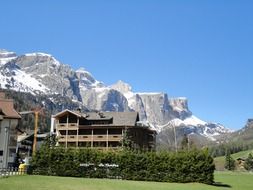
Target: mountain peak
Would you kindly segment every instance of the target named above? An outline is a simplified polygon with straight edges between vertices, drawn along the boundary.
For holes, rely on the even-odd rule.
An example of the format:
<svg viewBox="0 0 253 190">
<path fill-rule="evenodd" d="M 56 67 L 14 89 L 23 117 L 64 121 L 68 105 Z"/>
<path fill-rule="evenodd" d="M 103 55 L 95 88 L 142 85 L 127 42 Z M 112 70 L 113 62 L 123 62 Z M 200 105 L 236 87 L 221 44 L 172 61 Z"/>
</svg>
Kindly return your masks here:
<svg viewBox="0 0 253 190">
<path fill-rule="evenodd" d="M 98 81 L 93 77 L 91 73 L 86 70 L 86 69 L 82 67 L 77 70 L 76 71 L 77 76 L 80 81 L 80 86 L 81 84 L 82 88 L 89 89 L 98 87 L 102 87 L 104 86 L 102 82 Z"/>
<path fill-rule="evenodd" d="M 90 75 L 92 74 L 86 70 L 86 69 L 82 67 L 77 70 L 75 71 L 78 73 L 86 73 Z"/>
<path fill-rule="evenodd" d="M 35 52 L 33 53 L 28 53 L 24 55 L 27 56 L 41 56 L 50 57 L 54 57 L 50 54 L 39 52 Z"/>
<path fill-rule="evenodd" d="M 17 58 L 17 56 L 15 52 L 12 52 L 4 49 L 0 49 L 0 65 L 3 65 L 7 63 L 16 58 Z"/>
<path fill-rule="evenodd" d="M 50 63 L 57 66 L 59 66 L 62 64 L 50 54 L 39 52 L 35 52 L 33 53 L 29 53 L 25 54 L 22 56 L 20 56 L 24 59 L 27 59 L 26 63 L 27 62 L 29 62 L 29 64 L 34 63 Z"/>
<path fill-rule="evenodd" d="M 175 109 L 173 110 L 182 111 L 187 111 L 187 112 L 189 111 L 188 106 L 188 99 L 184 97 L 180 97 L 176 98 L 170 98 L 169 103 L 170 101 L 170 105 Z"/>
<path fill-rule="evenodd" d="M 124 94 L 128 92 L 131 92 L 132 91 L 132 87 L 127 83 L 126 83 L 121 80 L 120 80 L 115 84 L 111 85 L 111 88 L 120 92 Z"/>
<path fill-rule="evenodd" d="M 15 52 L 11 52 L 5 49 L 0 49 L 0 54 L 5 53 L 13 53 Z"/>
</svg>

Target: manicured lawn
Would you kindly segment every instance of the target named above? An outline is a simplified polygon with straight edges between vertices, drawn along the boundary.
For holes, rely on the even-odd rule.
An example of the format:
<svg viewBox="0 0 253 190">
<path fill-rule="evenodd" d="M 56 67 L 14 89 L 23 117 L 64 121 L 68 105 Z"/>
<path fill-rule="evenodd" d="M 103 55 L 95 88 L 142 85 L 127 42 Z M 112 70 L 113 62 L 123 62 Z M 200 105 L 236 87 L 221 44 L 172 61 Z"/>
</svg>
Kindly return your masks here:
<svg viewBox="0 0 253 190">
<path fill-rule="evenodd" d="M 253 174 L 246 173 L 218 172 L 215 175 L 215 181 L 217 182 L 217 186 L 212 186 L 203 184 L 193 183 L 184 184 L 172 183 L 143 182 L 139 181 L 110 180 L 108 179 L 94 179 L 80 178 L 60 177 L 36 176 L 14 176 L 6 178 L 0 178 L 0 190 L 54 190 L 54 189 L 59 190 L 136 190 L 186 190 L 215 190 L 219 189 L 242 190 L 253 190 Z"/>
<path fill-rule="evenodd" d="M 243 172 L 216 172 L 215 175 L 215 181 L 216 183 L 220 182 L 225 185 L 229 185 L 231 187 L 226 189 L 237 190 L 252 190 L 253 188 L 253 173 Z M 225 188 L 224 187 L 220 189 L 225 189 Z"/>
</svg>

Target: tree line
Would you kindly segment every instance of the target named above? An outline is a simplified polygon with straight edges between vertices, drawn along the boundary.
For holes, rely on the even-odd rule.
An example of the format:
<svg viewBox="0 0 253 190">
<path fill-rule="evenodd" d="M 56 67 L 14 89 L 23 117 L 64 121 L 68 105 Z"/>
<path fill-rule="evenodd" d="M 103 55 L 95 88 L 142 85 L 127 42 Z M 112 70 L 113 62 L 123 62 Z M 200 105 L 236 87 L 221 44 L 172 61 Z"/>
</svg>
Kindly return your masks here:
<svg viewBox="0 0 253 190">
<path fill-rule="evenodd" d="M 215 146 L 210 146 L 209 149 L 210 154 L 214 157 L 225 156 L 227 153 L 228 151 L 231 155 L 232 154 L 242 151 L 253 149 L 253 143 L 251 142 L 239 142 L 240 141 L 236 142 L 226 143 L 219 144 Z"/>
</svg>

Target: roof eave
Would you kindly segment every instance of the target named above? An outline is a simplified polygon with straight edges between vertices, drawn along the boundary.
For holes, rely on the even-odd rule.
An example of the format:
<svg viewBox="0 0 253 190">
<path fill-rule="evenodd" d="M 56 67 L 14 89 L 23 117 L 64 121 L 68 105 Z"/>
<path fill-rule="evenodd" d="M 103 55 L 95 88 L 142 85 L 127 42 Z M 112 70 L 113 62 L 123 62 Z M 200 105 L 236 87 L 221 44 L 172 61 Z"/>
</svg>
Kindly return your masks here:
<svg viewBox="0 0 253 190">
<path fill-rule="evenodd" d="M 64 110 L 59 113 L 55 115 L 52 115 L 53 118 L 57 118 L 63 115 L 67 112 L 68 112 L 77 116 L 78 117 L 82 117 L 82 115 L 78 114 L 77 113 L 67 109 Z"/>
<path fill-rule="evenodd" d="M 3 116 L 4 119 L 21 119 L 21 116 Z"/>
</svg>

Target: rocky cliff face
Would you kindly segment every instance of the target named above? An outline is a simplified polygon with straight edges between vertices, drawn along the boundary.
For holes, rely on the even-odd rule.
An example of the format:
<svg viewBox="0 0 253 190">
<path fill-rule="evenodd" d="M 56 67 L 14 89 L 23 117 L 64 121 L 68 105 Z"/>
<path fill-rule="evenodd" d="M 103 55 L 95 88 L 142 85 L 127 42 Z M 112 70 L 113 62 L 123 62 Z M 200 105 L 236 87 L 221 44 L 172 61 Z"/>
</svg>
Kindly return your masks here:
<svg viewBox="0 0 253 190">
<path fill-rule="evenodd" d="M 171 119 L 173 118 L 171 110 L 172 110 L 171 106 L 169 104 L 168 98 L 167 94 L 163 93 L 138 93 L 138 94 L 141 98 L 144 106 L 144 110 L 146 111 L 147 118 L 152 124 L 156 126 L 166 123 Z"/>
<path fill-rule="evenodd" d="M 77 77 L 76 73 L 70 66 L 62 64 L 58 61 L 52 56 L 48 54 L 40 53 L 34 53 L 30 54 L 27 54 L 20 56 L 15 60 L 15 64 L 19 66 L 21 70 L 28 74 L 47 87 L 50 90 L 46 92 L 51 94 L 55 93 L 65 95 L 75 100 L 81 101 L 79 86 L 79 81 Z"/>
<path fill-rule="evenodd" d="M 83 104 L 90 108 L 92 110 L 111 111 L 129 111 L 129 109 L 127 101 L 125 97 L 119 92 L 115 90 L 108 88 L 97 88 L 95 89 L 91 89 L 81 90 L 82 100 Z"/>
<path fill-rule="evenodd" d="M 211 140 L 215 140 L 215 135 L 228 132 L 226 128 L 219 124 L 204 122 L 194 116 L 188 108 L 188 102 L 186 98 L 170 98 L 167 94 L 162 92 L 154 93 L 141 93 L 133 92 L 130 85 L 119 80 L 116 84 L 109 86 L 104 85 L 103 82 L 97 81 L 89 72 L 82 68 L 75 72 L 70 66 L 62 64 L 51 55 L 42 53 L 34 53 L 17 56 L 15 53 L 4 50 L 0 50 L 0 87 L 23 92 L 28 92 L 34 94 L 45 94 L 49 96 L 58 95 L 66 96 L 73 100 L 82 104 L 91 110 L 114 111 L 138 111 L 140 116 L 141 120 L 148 123 L 159 132 L 165 133 L 166 129 L 170 130 L 171 128 L 176 127 L 179 131 L 183 131 L 181 135 L 186 134 L 196 134 L 202 138 L 207 138 Z"/>
<path fill-rule="evenodd" d="M 132 92 L 132 88 L 129 84 L 119 81 L 110 87 L 122 93 L 126 97 L 128 101 L 128 105 L 131 109 L 139 112 L 141 120 L 147 120 L 159 130 L 166 124 L 170 121 L 175 118 L 185 119 L 193 114 L 191 112 L 188 108 L 188 102 L 186 98 L 169 98 L 167 94 L 162 92 L 152 93 L 136 93 Z"/>
<path fill-rule="evenodd" d="M 188 102 L 187 98 L 181 97 L 177 98 L 171 98 L 169 99 L 169 103 L 172 108 L 172 111 L 175 118 L 178 118 L 183 120 L 191 116 L 192 114 L 190 110 L 188 108 Z"/>
</svg>

